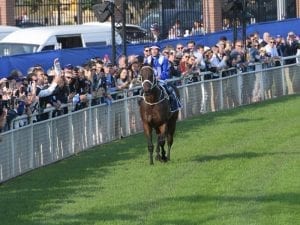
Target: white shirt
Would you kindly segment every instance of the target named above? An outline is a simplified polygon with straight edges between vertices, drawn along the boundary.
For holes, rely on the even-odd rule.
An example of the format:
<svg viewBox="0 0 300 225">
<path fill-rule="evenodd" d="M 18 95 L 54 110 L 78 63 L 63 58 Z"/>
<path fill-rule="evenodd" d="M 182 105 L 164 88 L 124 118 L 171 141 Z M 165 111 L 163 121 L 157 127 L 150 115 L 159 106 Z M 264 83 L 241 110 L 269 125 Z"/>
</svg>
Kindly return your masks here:
<svg viewBox="0 0 300 225">
<path fill-rule="evenodd" d="M 275 57 L 279 56 L 277 49 L 275 45 L 271 46 L 272 45 L 267 44 L 265 47 L 267 54 L 268 54 L 272 57 Z"/>
</svg>

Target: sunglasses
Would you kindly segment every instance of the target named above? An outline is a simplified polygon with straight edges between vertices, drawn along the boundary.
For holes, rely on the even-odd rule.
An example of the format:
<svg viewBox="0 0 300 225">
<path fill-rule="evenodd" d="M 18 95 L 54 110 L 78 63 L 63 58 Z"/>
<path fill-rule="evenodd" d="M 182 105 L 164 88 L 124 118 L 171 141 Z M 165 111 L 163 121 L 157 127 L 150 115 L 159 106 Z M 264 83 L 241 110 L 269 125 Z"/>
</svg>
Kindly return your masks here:
<svg viewBox="0 0 300 225">
<path fill-rule="evenodd" d="M 177 49 L 183 49 L 183 47 L 177 47 Z"/>
<path fill-rule="evenodd" d="M 143 51 L 148 52 L 149 52 L 149 49 L 146 49 Z"/>
<path fill-rule="evenodd" d="M 243 47 L 243 45 L 235 45 L 238 47 Z"/>
<path fill-rule="evenodd" d="M 270 43 L 276 43 L 274 41 L 270 41 Z"/>
</svg>

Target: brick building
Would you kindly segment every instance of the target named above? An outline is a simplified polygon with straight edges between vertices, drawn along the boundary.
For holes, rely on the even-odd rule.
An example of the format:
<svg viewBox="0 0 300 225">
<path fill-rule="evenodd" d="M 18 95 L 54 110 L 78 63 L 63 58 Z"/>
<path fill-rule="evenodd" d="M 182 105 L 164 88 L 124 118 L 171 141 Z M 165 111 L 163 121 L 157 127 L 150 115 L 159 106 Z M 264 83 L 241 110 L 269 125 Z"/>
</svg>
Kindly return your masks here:
<svg viewBox="0 0 300 225">
<path fill-rule="evenodd" d="M 203 21 L 206 28 L 208 32 L 212 32 L 217 31 L 222 29 L 222 7 L 225 0 L 203 0 Z M 0 0 L 0 25 L 15 25 L 15 21 L 14 8 L 15 1 L 13 0 Z M 300 0 L 295 0 L 296 4 L 296 16 L 300 18 Z M 277 2 L 281 1 L 282 0 L 277 0 Z M 115 2 L 119 1 L 121 0 L 115 0 L 117 1 Z"/>
</svg>

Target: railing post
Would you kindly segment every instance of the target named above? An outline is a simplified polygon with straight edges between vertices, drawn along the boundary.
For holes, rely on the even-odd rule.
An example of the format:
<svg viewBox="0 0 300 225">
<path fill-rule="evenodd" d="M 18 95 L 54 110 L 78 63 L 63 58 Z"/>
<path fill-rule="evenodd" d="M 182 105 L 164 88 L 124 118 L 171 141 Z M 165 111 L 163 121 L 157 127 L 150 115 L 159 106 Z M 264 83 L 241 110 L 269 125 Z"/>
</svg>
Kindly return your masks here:
<svg viewBox="0 0 300 225">
<path fill-rule="evenodd" d="M 33 169 L 34 167 L 33 163 L 34 161 L 34 155 L 33 151 L 34 153 L 33 141 L 34 137 L 33 130 L 33 125 L 34 127 L 33 123 L 30 123 L 30 137 L 29 142 L 30 148 L 29 146 L 30 151 L 29 156 L 29 168 Z"/>
<path fill-rule="evenodd" d="M 125 121 L 125 128 L 126 132 L 125 135 L 127 136 L 131 134 L 130 125 L 129 107 L 127 106 L 129 105 L 128 102 L 128 91 L 126 90 L 124 90 L 124 105 Z"/>
<path fill-rule="evenodd" d="M 242 105 L 242 98 L 243 100 L 242 95 L 242 91 L 243 77 L 243 73 L 238 73 L 237 78 L 237 85 L 238 91 L 237 89 L 238 96 L 239 106 Z"/>
<path fill-rule="evenodd" d="M 108 137 L 108 141 L 111 141 L 111 124 L 112 126 L 111 121 L 111 106 L 112 105 L 108 104 L 106 109 L 107 111 L 107 129 Z"/>
<path fill-rule="evenodd" d="M 223 109 L 224 107 L 224 100 L 223 87 L 223 83 L 224 77 L 223 79 L 221 74 L 220 73 L 220 78 L 218 78 L 219 86 L 219 94 L 220 102 L 219 100 L 220 105 L 220 109 Z"/>
<path fill-rule="evenodd" d="M 14 132 L 12 132 L 11 136 L 10 134 L 11 140 L 10 139 L 11 143 L 11 148 L 12 146 L 11 153 L 11 175 L 13 176 L 17 175 L 15 173 L 15 151 L 14 136 Z"/>
<path fill-rule="evenodd" d="M 265 96 L 264 83 L 264 76 L 262 68 L 261 68 L 259 72 L 260 76 L 260 94 L 261 100 L 265 100 Z"/>
</svg>

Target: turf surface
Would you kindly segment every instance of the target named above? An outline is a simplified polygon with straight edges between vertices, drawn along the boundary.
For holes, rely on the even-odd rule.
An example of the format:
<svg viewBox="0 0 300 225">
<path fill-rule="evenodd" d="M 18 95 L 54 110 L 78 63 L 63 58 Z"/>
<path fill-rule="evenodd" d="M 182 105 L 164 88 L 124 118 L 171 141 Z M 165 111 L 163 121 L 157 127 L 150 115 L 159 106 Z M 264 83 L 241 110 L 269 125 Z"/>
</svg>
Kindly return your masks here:
<svg viewBox="0 0 300 225">
<path fill-rule="evenodd" d="M 0 225 L 41 225 L 45 224 L 80 225 L 108 224 L 113 225 L 196 225 L 200 224 L 213 225 L 300 225 L 300 95 L 280 98 L 262 103 L 238 108 L 233 110 L 207 114 L 179 122 L 170 162 L 166 163 L 155 162 L 154 166 L 149 166 L 146 144 L 143 134 L 132 136 L 109 144 L 103 145 L 57 163 L 31 172 L 0 185 Z"/>
</svg>

